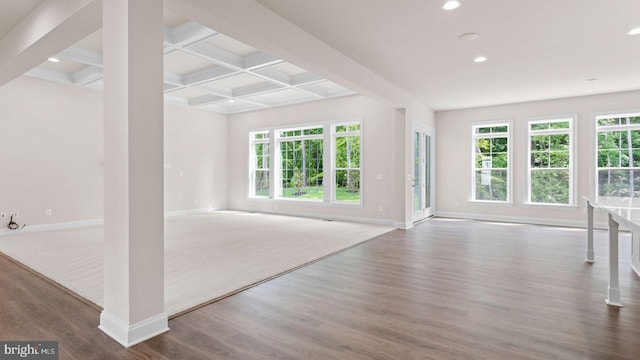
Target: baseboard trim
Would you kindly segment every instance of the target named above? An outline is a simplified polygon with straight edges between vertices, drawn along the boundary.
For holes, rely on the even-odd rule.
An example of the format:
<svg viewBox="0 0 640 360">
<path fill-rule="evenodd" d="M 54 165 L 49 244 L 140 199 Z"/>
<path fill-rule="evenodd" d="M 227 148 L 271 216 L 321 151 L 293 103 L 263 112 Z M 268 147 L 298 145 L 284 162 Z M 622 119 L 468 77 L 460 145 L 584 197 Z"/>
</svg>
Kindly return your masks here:
<svg viewBox="0 0 640 360">
<path fill-rule="evenodd" d="M 435 217 L 454 218 L 485 221 L 490 221 L 514 223 L 519 223 L 540 225 L 559 226 L 569 227 L 586 228 L 586 215 L 584 221 L 539 218 L 521 217 L 505 216 L 485 214 L 437 211 L 436 210 Z M 605 223 L 595 223 L 593 227 L 600 229 L 607 229 L 608 225 Z"/>
<path fill-rule="evenodd" d="M 243 209 L 238 208 L 234 209 L 227 209 L 230 211 L 237 211 L 259 213 L 274 215 L 278 215 L 309 218 L 326 220 L 351 222 L 393 227 L 396 228 L 403 228 L 397 225 L 402 223 L 387 219 L 382 219 L 358 217 L 353 217 L 319 213 L 308 213 L 264 210 L 248 209 Z"/>
<path fill-rule="evenodd" d="M 189 215 L 207 213 L 221 210 L 222 209 L 206 208 L 199 208 L 195 209 L 179 210 L 165 212 L 165 217 L 171 217 Z"/>
<path fill-rule="evenodd" d="M 169 331 L 167 315 L 163 313 L 132 325 L 128 325 L 123 321 L 103 309 L 100 316 L 100 322 L 99 329 L 114 339 L 126 348 L 128 348 L 158 335 L 163 333 Z"/>
<path fill-rule="evenodd" d="M 411 222 L 394 222 L 393 225 L 395 227 L 398 229 L 406 230 L 410 229 L 415 225 Z"/>
<path fill-rule="evenodd" d="M 0 236 L 12 235 L 16 234 L 58 230 L 64 229 L 79 228 L 83 227 L 103 225 L 104 222 L 103 219 L 92 219 L 86 220 L 67 222 L 38 225 L 28 226 L 22 229 L 13 230 L 5 229 L 0 229 Z"/>
</svg>

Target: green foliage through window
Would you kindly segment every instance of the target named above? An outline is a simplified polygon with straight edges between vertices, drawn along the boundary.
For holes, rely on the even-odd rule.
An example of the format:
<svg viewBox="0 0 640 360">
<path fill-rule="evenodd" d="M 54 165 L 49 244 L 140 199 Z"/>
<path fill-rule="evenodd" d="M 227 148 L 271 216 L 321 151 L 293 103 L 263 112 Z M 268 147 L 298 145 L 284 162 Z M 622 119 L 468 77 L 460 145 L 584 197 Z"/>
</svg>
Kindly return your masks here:
<svg viewBox="0 0 640 360">
<path fill-rule="evenodd" d="M 543 204 L 563 204 L 567 205 L 572 202 L 571 155 L 571 125 L 572 119 L 559 119 L 536 121 L 529 121 L 529 202 Z"/>
<path fill-rule="evenodd" d="M 270 188 L 270 153 L 269 132 L 257 132 L 251 134 L 252 153 L 253 161 L 252 167 L 253 185 L 253 196 L 265 197 L 269 196 Z"/>
<path fill-rule="evenodd" d="M 361 152 L 360 143 L 360 123 L 350 123 L 335 126 L 335 140 L 334 144 L 335 158 L 335 201 L 342 202 L 360 202 L 360 156 Z"/>
<path fill-rule="evenodd" d="M 492 124 L 490 125 L 473 127 L 473 137 L 474 155 L 473 172 L 474 176 L 473 187 L 474 200 L 491 201 L 500 201 L 505 202 L 509 200 L 509 170 L 509 124 Z"/>
<path fill-rule="evenodd" d="M 625 197 L 640 197 L 640 114 L 623 114 L 602 116 L 596 117 L 597 129 L 597 180 L 598 188 L 597 195 L 602 196 Z"/>
</svg>

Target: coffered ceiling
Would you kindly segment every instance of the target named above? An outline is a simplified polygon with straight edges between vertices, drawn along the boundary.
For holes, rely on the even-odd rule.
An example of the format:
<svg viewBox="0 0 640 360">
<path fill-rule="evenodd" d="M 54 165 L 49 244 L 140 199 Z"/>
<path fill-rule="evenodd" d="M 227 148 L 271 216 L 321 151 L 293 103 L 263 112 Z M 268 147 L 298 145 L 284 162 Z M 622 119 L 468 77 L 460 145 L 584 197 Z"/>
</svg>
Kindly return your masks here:
<svg viewBox="0 0 640 360">
<path fill-rule="evenodd" d="M 301 68 L 190 20 L 165 11 L 164 52 L 164 85 L 165 101 L 226 114 L 231 114 L 354 94 L 351 90 Z M 100 89 L 102 85 L 102 34 L 100 30 L 54 56 L 59 62 L 46 61 L 24 75 L 68 84 Z"/>
</svg>

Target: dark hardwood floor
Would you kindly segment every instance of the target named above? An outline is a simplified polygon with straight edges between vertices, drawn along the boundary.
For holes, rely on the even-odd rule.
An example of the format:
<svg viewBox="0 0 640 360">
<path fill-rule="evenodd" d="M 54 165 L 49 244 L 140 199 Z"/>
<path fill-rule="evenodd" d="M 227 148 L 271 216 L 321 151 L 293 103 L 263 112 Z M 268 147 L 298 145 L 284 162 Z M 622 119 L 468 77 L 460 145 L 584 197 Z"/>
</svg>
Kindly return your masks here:
<svg viewBox="0 0 640 360">
<path fill-rule="evenodd" d="M 620 281 L 624 309 L 611 308 L 605 304 L 608 274 L 607 232 L 595 232 L 596 264 L 585 264 L 586 230 L 580 229 L 442 219 L 431 219 L 408 231 L 396 230 L 343 252 L 169 321 L 171 331 L 129 349 L 124 349 L 97 329 L 99 313 L 91 307 L 5 258 L 0 256 L 0 340 L 58 340 L 61 359 L 437 359 L 640 359 L 640 280 L 629 267 L 630 234 L 621 236 Z"/>
</svg>

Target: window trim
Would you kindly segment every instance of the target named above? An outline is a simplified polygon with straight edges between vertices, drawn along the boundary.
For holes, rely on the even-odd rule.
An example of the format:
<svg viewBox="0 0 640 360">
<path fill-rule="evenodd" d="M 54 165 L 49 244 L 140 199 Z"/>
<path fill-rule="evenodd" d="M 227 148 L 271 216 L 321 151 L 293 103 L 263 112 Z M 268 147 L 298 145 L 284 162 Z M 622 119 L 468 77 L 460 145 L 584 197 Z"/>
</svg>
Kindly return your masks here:
<svg viewBox="0 0 640 360">
<path fill-rule="evenodd" d="M 345 207 L 362 207 L 364 202 L 364 180 L 363 157 L 365 150 L 365 146 L 363 137 L 365 125 L 362 117 L 352 117 L 321 121 L 310 123 L 279 125 L 260 128 L 248 129 L 249 137 L 249 152 L 248 156 L 249 170 L 247 199 L 254 201 L 280 201 L 291 203 Z M 280 145 L 282 141 L 309 140 L 309 137 L 323 140 L 323 170 L 324 174 L 323 179 L 323 198 L 318 200 L 306 199 L 285 198 L 279 196 L 281 188 L 281 158 Z M 359 123 L 360 127 L 359 133 L 360 139 L 360 197 L 359 202 L 349 202 L 335 201 L 335 173 L 334 136 L 333 132 L 336 126 Z M 268 131 L 270 148 L 270 196 L 254 196 L 254 189 L 253 168 L 252 134 Z M 294 130 L 302 130 L 312 128 L 323 128 L 323 134 L 318 134 L 284 137 L 280 137 L 280 132 Z M 328 182 L 327 174 L 331 174 L 331 178 Z"/>
<path fill-rule="evenodd" d="M 325 138 L 327 124 L 306 124 L 302 126 L 298 126 L 278 128 L 273 128 L 274 136 L 275 148 L 277 156 L 277 162 L 273 163 L 274 168 L 275 182 L 271 184 L 274 189 L 274 193 L 273 198 L 280 200 L 291 201 L 309 202 L 316 203 L 325 201 L 325 192 L 326 190 L 324 172 L 325 162 L 326 158 L 325 155 L 327 148 Z M 281 145 L 283 142 L 306 141 L 309 140 L 322 140 L 323 162 L 323 199 L 299 199 L 283 197 L 282 194 L 282 158 Z M 321 134 L 316 134 L 289 136 L 281 136 L 281 133 L 289 131 L 302 131 L 310 129 L 317 129 L 322 127 L 323 133 Z"/>
<path fill-rule="evenodd" d="M 616 110 L 593 112 L 591 114 L 591 126 L 589 127 L 590 133 L 590 144 L 592 145 L 590 151 L 590 164 L 589 166 L 591 174 L 589 184 L 590 187 L 589 192 L 592 198 L 596 198 L 599 196 L 598 185 L 598 155 L 597 157 L 598 149 L 598 119 L 604 117 L 629 116 L 640 115 L 640 108 L 635 108 L 631 109 Z M 607 127 L 608 129 L 615 128 L 614 126 L 610 127 Z"/>
<path fill-rule="evenodd" d="M 363 123 L 361 119 L 355 120 L 347 120 L 330 124 L 330 161 L 331 165 L 330 174 L 332 178 L 332 183 L 329 195 L 330 197 L 328 202 L 335 204 L 350 206 L 361 206 L 363 202 L 363 180 L 363 138 L 362 134 L 363 130 Z M 338 137 L 348 137 L 351 136 L 358 136 L 360 144 L 359 158 L 360 160 L 358 169 L 359 173 L 359 198 L 358 202 L 354 202 L 340 201 L 336 199 L 337 194 L 336 173 L 338 170 L 336 164 L 336 141 Z M 339 126 L 348 126 L 352 124 L 359 124 L 359 130 L 357 131 L 336 132 L 336 128 Z"/>
<path fill-rule="evenodd" d="M 555 207 L 575 207 L 577 202 L 576 191 L 577 187 L 576 166 L 578 162 L 577 144 L 578 140 L 576 133 L 578 118 L 578 114 L 567 114 L 563 115 L 558 115 L 538 117 L 528 117 L 526 123 L 527 127 L 526 132 L 526 156 L 525 161 L 526 167 L 525 182 L 526 186 L 524 204 L 528 206 Z M 537 134 L 549 134 L 551 135 L 564 133 L 568 133 L 570 142 L 569 147 L 569 203 L 565 204 L 532 202 L 531 199 L 531 148 L 530 142 L 532 133 L 531 128 L 531 124 L 568 121 L 569 121 L 569 129 L 566 131 L 560 131 L 564 129 L 540 131 L 536 131 Z"/>
<path fill-rule="evenodd" d="M 253 131 L 249 130 L 249 172 L 248 176 L 249 182 L 248 197 L 262 199 L 272 197 L 272 188 L 271 183 L 273 163 L 273 154 L 271 141 L 273 132 L 269 130 L 257 130 Z M 255 145 L 260 143 L 269 145 L 269 168 L 265 170 L 269 171 L 269 194 L 265 196 L 260 195 L 256 195 L 255 188 L 255 172 L 257 169 L 255 165 Z M 255 134 L 266 133 L 269 137 L 266 139 L 255 139 Z"/>
<path fill-rule="evenodd" d="M 513 167 L 512 163 L 513 155 L 513 119 L 498 119 L 496 120 L 490 120 L 474 122 L 470 123 L 470 129 L 468 141 L 470 160 L 468 170 L 469 168 L 469 202 L 474 203 L 504 205 L 513 205 Z M 503 133 L 497 134 L 475 134 L 475 129 L 482 127 L 491 127 L 503 126 L 507 125 L 507 178 L 507 197 L 506 201 L 496 200 L 476 200 L 475 173 L 475 140 L 480 137 L 485 138 L 493 138 L 502 137 Z"/>
</svg>

